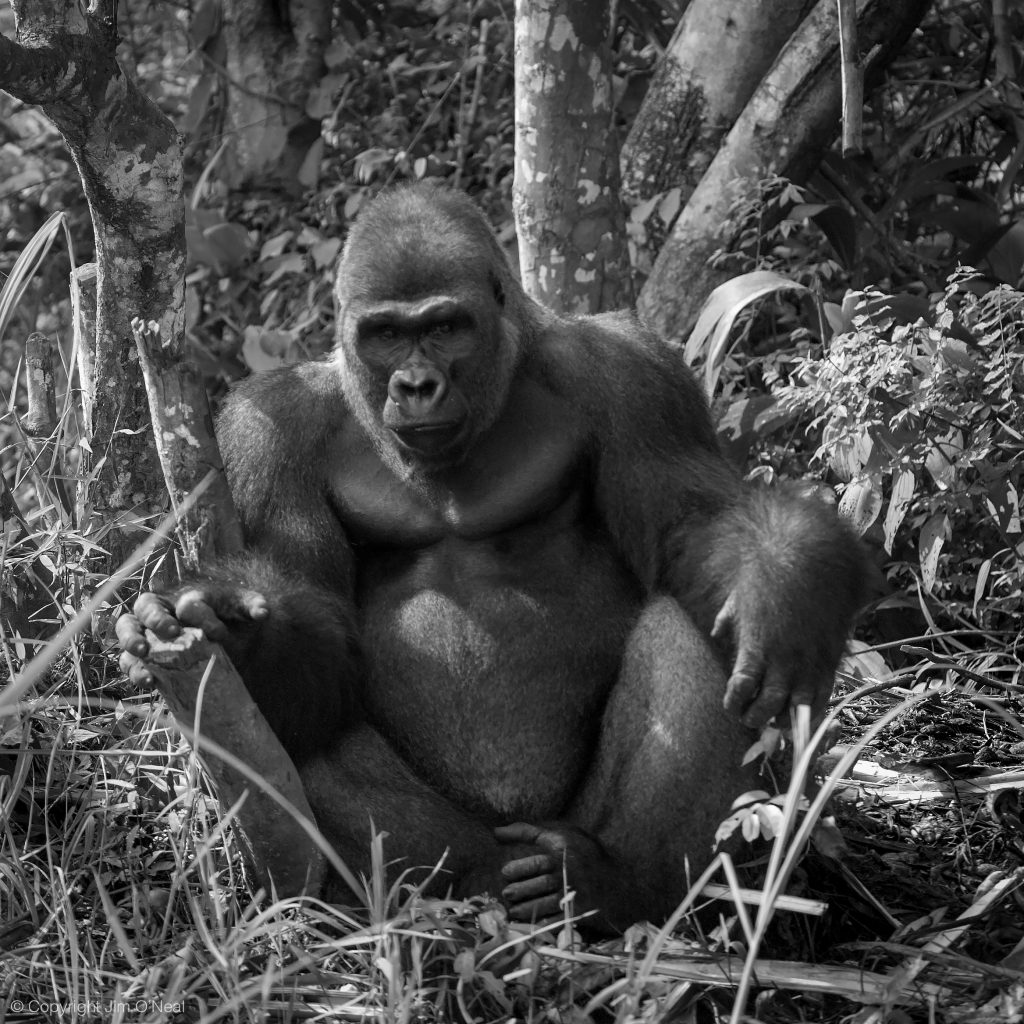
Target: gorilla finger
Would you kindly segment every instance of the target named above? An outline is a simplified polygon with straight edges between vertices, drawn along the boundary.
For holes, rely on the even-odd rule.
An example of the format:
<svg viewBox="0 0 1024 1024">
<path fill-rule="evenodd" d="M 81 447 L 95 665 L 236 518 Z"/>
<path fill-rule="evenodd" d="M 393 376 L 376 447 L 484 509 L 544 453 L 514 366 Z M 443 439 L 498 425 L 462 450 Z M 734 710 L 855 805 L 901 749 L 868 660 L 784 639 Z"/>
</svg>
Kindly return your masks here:
<svg viewBox="0 0 1024 1024">
<path fill-rule="evenodd" d="M 227 627 L 207 601 L 206 595 L 199 589 L 189 589 L 180 594 L 175 604 L 175 613 L 179 621 L 186 625 L 198 628 L 211 640 L 220 640 L 227 636 Z"/>
<path fill-rule="evenodd" d="M 129 676 L 134 666 L 140 663 L 140 658 L 126 651 L 120 654 L 118 658 L 118 664 L 119 668 L 124 675 Z"/>
<path fill-rule="evenodd" d="M 526 879 L 553 871 L 557 865 L 553 858 L 545 854 L 537 854 L 508 862 L 501 869 L 502 876 L 511 881 Z"/>
<path fill-rule="evenodd" d="M 134 685 L 140 687 L 150 687 L 155 683 L 155 679 L 147 665 L 139 659 L 133 659 L 133 663 L 129 664 L 126 670 L 125 670 L 130 682 Z M 119 662 L 122 666 L 124 670 L 124 662 Z M 126 656 L 122 655 L 122 659 Z"/>
<path fill-rule="evenodd" d="M 509 908 L 509 916 L 514 920 L 528 922 L 535 922 L 558 916 L 561 912 L 561 894 L 552 894 L 523 903 L 513 903 Z"/>
<path fill-rule="evenodd" d="M 153 594 L 141 595 L 135 605 L 135 617 L 140 624 L 153 632 L 162 639 L 168 640 L 180 635 L 181 626 L 175 617 L 169 604 L 165 599 Z"/>
<path fill-rule="evenodd" d="M 171 606 L 170 600 L 161 595 L 151 591 L 140 593 L 134 604 L 133 611 L 134 615 L 144 621 L 148 615 L 152 614 L 155 609 L 169 610 Z"/>
<path fill-rule="evenodd" d="M 142 624 L 134 614 L 123 614 L 115 621 L 115 633 L 120 647 L 126 652 L 137 657 L 144 657 L 148 652 L 149 647 L 144 637 Z"/>
<path fill-rule="evenodd" d="M 755 699 L 762 685 L 765 666 L 761 660 L 740 655 L 734 667 L 728 682 L 723 703 L 726 709 L 737 714 L 744 712 Z"/>
<path fill-rule="evenodd" d="M 773 669 L 767 675 L 755 701 L 750 706 L 743 716 L 743 722 L 747 727 L 758 728 L 784 710 L 788 705 L 791 691 L 788 673 L 780 669 Z"/>
<path fill-rule="evenodd" d="M 502 898 L 510 903 L 520 904 L 527 900 L 562 893 L 562 880 L 557 874 L 545 874 L 511 884 L 503 888 L 501 892 Z"/>
<path fill-rule="evenodd" d="M 542 834 L 544 830 L 538 826 L 523 822 L 517 822 L 504 826 L 499 826 L 494 829 L 494 834 L 498 841 L 504 843 L 512 843 L 519 842 L 533 844 Z"/>
<path fill-rule="evenodd" d="M 267 618 L 270 611 L 268 601 L 262 593 L 251 590 L 246 590 L 241 593 L 239 598 L 241 609 L 249 619 L 260 620 Z"/>
</svg>

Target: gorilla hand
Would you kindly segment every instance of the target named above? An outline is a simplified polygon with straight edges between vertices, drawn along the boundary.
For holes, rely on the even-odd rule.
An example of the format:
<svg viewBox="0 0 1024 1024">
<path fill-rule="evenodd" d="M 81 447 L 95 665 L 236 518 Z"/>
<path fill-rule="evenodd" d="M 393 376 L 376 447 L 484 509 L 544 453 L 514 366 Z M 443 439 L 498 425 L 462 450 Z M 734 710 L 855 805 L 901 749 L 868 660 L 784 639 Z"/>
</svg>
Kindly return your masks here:
<svg viewBox="0 0 1024 1024">
<path fill-rule="evenodd" d="M 587 918 L 590 927 L 614 928 L 629 918 L 631 908 L 621 898 L 629 888 L 623 873 L 594 839 L 578 828 L 564 823 L 537 825 L 520 822 L 494 829 L 495 836 L 503 843 L 527 843 L 537 848 L 537 853 L 507 861 L 501 873 L 508 883 L 501 892 L 513 920 L 534 921 L 557 916 L 561 913 L 561 901 L 565 887 L 574 893 L 574 911 L 578 914 L 601 908 L 600 916 Z"/>
<path fill-rule="evenodd" d="M 821 653 L 815 648 L 825 643 L 834 643 L 834 638 L 815 634 L 797 623 L 782 623 L 778 606 L 767 607 L 753 597 L 752 588 L 739 588 L 732 591 L 717 615 L 711 632 L 714 639 L 731 641 L 734 658 L 724 700 L 727 709 L 741 715 L 745 726 L 758 729 L 789 706 L 809 704 L 815 716 L 823 712 L 833 684 L 833 674 L 815 666 L 833 663 L 839 652 Z"/>
<path fill-rule="evenodd" d="M 121 615 L 114 628 L 122 651 L 119 661 L 120 668 L 135 685 L 152 685 L 155 680 L 144 662 L 150 648 L 144 634 L 147 629 L 163 640 L 171 640 L 180 635 L 183 625 L 201 629 L 210 640 L 219 642 L 237 634 L 240 628 L 265 619 L 269 613 L 267 602 L 262 593 L 243 587 L 203 581 L 186 586 L 173 595 L 143 594 L 136 601 L 132 614 Z"/>
</svg>

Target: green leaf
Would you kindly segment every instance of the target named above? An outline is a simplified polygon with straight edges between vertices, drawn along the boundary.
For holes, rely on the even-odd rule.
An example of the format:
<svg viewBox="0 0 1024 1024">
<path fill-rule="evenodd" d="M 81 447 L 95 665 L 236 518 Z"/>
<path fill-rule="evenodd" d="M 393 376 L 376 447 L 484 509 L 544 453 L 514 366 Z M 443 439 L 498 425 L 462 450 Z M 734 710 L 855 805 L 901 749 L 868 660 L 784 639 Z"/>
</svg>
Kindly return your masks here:
<svg viewBox="0 0 1024 1024">
<path fill-rule="evenodd" d="M 25 292 L 32 277 L 42 263 L 56 239 L 58 232 L 63 226 L 71 259 L 72 270 L 75 266 L 74 249 L 68 226 L 68 217 L 64 211 L 57 211 L 49 216 L 31 238 L 16 260 L 0 293 L 0 337 L 4 336 L 11 318 Z"/>
<path fill-rule="evenodd" d="M 219 32 L 222 18 L 221 4 L 219 0 L 199 0 L 193 10 L 189 33 L 194 49 L 200 49 Z"/>
<path fill-rule="evenodd" d="M 203 234 L 204 240 L 215 254 L 215 265 L 220 273 L 224 274 L 243 265 L 250 253 L 250 241 L 247 230 L 239 224 L 228 222 L 223 222 L 205 230 Z"/>
<path fill-rule="evenodd" d="M 848 484 L 839 503 L 838 510 L 840 517 L 845 518 L 859 534 L 863 535 L 877 519 L 882 505 L 881 473 L 873 473 L 860 476 Z"/>
<path fill-rule="evenodd" d="M 929 594 L 933 591 L 936 580 L 938 562 L 949 527 L 948 517 L 945 512 L 935 512 L 923 525 L 918 542 L 919 556 L 922 572 L 922 581 L 925 589 Z"/>
<path fill-rule="evenodd" d="M 974 590 L 972 610 L 972 614 L 976 616 L 978 609 L 978 605 L 984 594 L 989 576 L 992 568 L 992 559 L 990 558 L 984 561 L 979 568 Z"/>
<path fill-rule="evenodd" d="M 939 488 L 945 490 L 953 485 L 957 472 L 957 461 L 964 448 L 964 434 L 955 427 L 949 430 L 944 437 L 934 440 L 925 458 L 925 467 Z"/>
<path fill-rule="evenodd" d="M 907 467 L 901 467 L 894 472 L 892 491 L 883 529 L 885 551 L 891 555 L 895 536 L 904 519 L 915 492 L 916 486 L 916 477 L 913 471 Z"/>
<path fill-rule="evenodd" d="M 847 643 L 847 649 L 840 664 L 839 670 L 864 681 L 880 682 L 890 677 L 893 673 L 882 655 L 871 646 L 863 641 L 851 638 Z"/>
<path fill-rule="evenodd" d="M 684 348 L 684 359 L 688 365 L 694 366 L 702 356 L 705 360 L 705 388 L 708 395 L 713 394 L 724 361 L 731 347 L 729 343 L 731 332 L 738 314 L 753 302 L 770 294 L 785 291 L 808 292 L 807 287 L 773 271 L 755 271 L 732 279 L 717 287 L 708 298 Z"/>
</svg>

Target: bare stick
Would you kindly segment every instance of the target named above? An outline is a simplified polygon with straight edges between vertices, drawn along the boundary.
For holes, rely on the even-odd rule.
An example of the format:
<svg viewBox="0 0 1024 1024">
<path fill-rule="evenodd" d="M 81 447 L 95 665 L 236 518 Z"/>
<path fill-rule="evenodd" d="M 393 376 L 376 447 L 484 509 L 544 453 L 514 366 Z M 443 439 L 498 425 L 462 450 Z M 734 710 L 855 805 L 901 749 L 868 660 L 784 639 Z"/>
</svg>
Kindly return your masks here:
<svg viewBox="0 0 1024 1024">
<path fill-rule="evenodd" d="M 27 435 L 36 438 L 48 438 L 55 432 L 57 425 L 52 345 L 49 339 L 40 332 L 33 332 L 28 338 L 26 344 L 26 367 L 28 410 L 22 424 Z"/>
<path fill-rule="evenodd" d="M 863 100 L 863 69 L 857 59 L 856 0 L 837 0 L 839 16 L 839 33 L 841 64 L 842 102 L 842 151 L 844 156 L 857 155 L 863 149 L 862 124 Z"/>
</svg>

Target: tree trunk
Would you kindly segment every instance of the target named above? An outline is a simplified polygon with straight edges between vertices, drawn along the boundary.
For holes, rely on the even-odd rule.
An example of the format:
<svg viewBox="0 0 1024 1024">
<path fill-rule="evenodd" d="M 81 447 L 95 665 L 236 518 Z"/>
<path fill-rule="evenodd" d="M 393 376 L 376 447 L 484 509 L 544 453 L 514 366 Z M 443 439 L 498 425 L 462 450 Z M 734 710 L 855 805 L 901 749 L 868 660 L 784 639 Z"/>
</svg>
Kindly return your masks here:
<svg viewBox="0 0 1024 1024">
<path fill-rule="evenodd" d="M 306 115 L 307 98 L 324 74 L 324 53 L 331 34 L 332 3 L 328 0 L 225 0 L 222 33 L 225 49 L 228 123 L 232 147 L 227 164 L 228 184 L 234 187 L 249 185 L 270 186 L 296 192 L 300 184 L 300 171 L 313 143 L 319 138 L 320 125 Z"/>
<path fill-rule="evenodd" d="M 517 0 L 515 35 L 515 92 L 516 142 L 514 198 L 522 278 L 527 292 L 542 304 L 562 313 L 591 313 L 632 304 L 632 289 L 624 220 L 618 194 L 618 148 L 613 127 L 610 48 L 608 44 L 609 6 L 606 0 Z"/>
<path fill-rule="evenodd" d="M 729 272 L 709 267 L 710 256 L 723 244 L 722 231 L 739 182 L 760 179 L 769 169 L 799 183 L 811 173 L 838 132 L 841 102 L 838 20 L 835 0 L 820 0 L 816 8 L 799 26 L 735 123 L 674 226 L 641 293 L 637 307 L 648 322 L 666 338 L 682 342 L 692 328 L 700 308 L 711 291 L 730 276 Z M 868 54 L 871 68 L 882 68 L 894 57 L 927 10 L 930 0 L 860 0 L 858 7 L 858 44 L 861 57 Z"/>
<path fill-rule="evenodd" d="M 188 490 L 220 459 L 209 424 L 206 394 L 194 370 L 177 368 L 181 354 L 183 286 L 185 251 L 180 148 L 174 126 L 122 73 L 115 59 L 116 34 L 112 1 L 98 2 L 87 12 L 74 0 L 13 0 L 18 41 L 0 37 L 0 86 L 23 101 L 39 104 L 63 135 L 80 171 L 93 222 L 97 254 L 96 309 L 91 444 L 94 459 L 102 459 L 93 495 L 94 509 L 112 521 L 155 513 L 166 506 L 165 480 L 150 434 L 150 415 L 131 324 L 134 316 L 160 324 L 159 373 L 168 378 L 167 391 L 195 411 L 196 429 L 171 435 L 160 429 L 159 448 L 165 459 L 166 486 L 174 497 Z M 223 474 L 187 524 L 182 524 L 189 548 L 198 556 L 237 548 L 241 538 L 231 504 Z M 112 531 L 105 540 L 116 563 L 138 542 L 138 533 Z M 166 410 L 153 410 L 158 424 Z"/>
<path fill-rule="evenodd" d="M 791 34 L 814 5 L 814 0 L 774 0 L 770 3 L 745 0 L 691 0 L 657 68 L 622 151 L 622 182 L 624 195 L 633 205 L 679 186 L 682 202 L 686 202 L 717 152 L 721 140 L 734 123 Z"/>
</svg>

